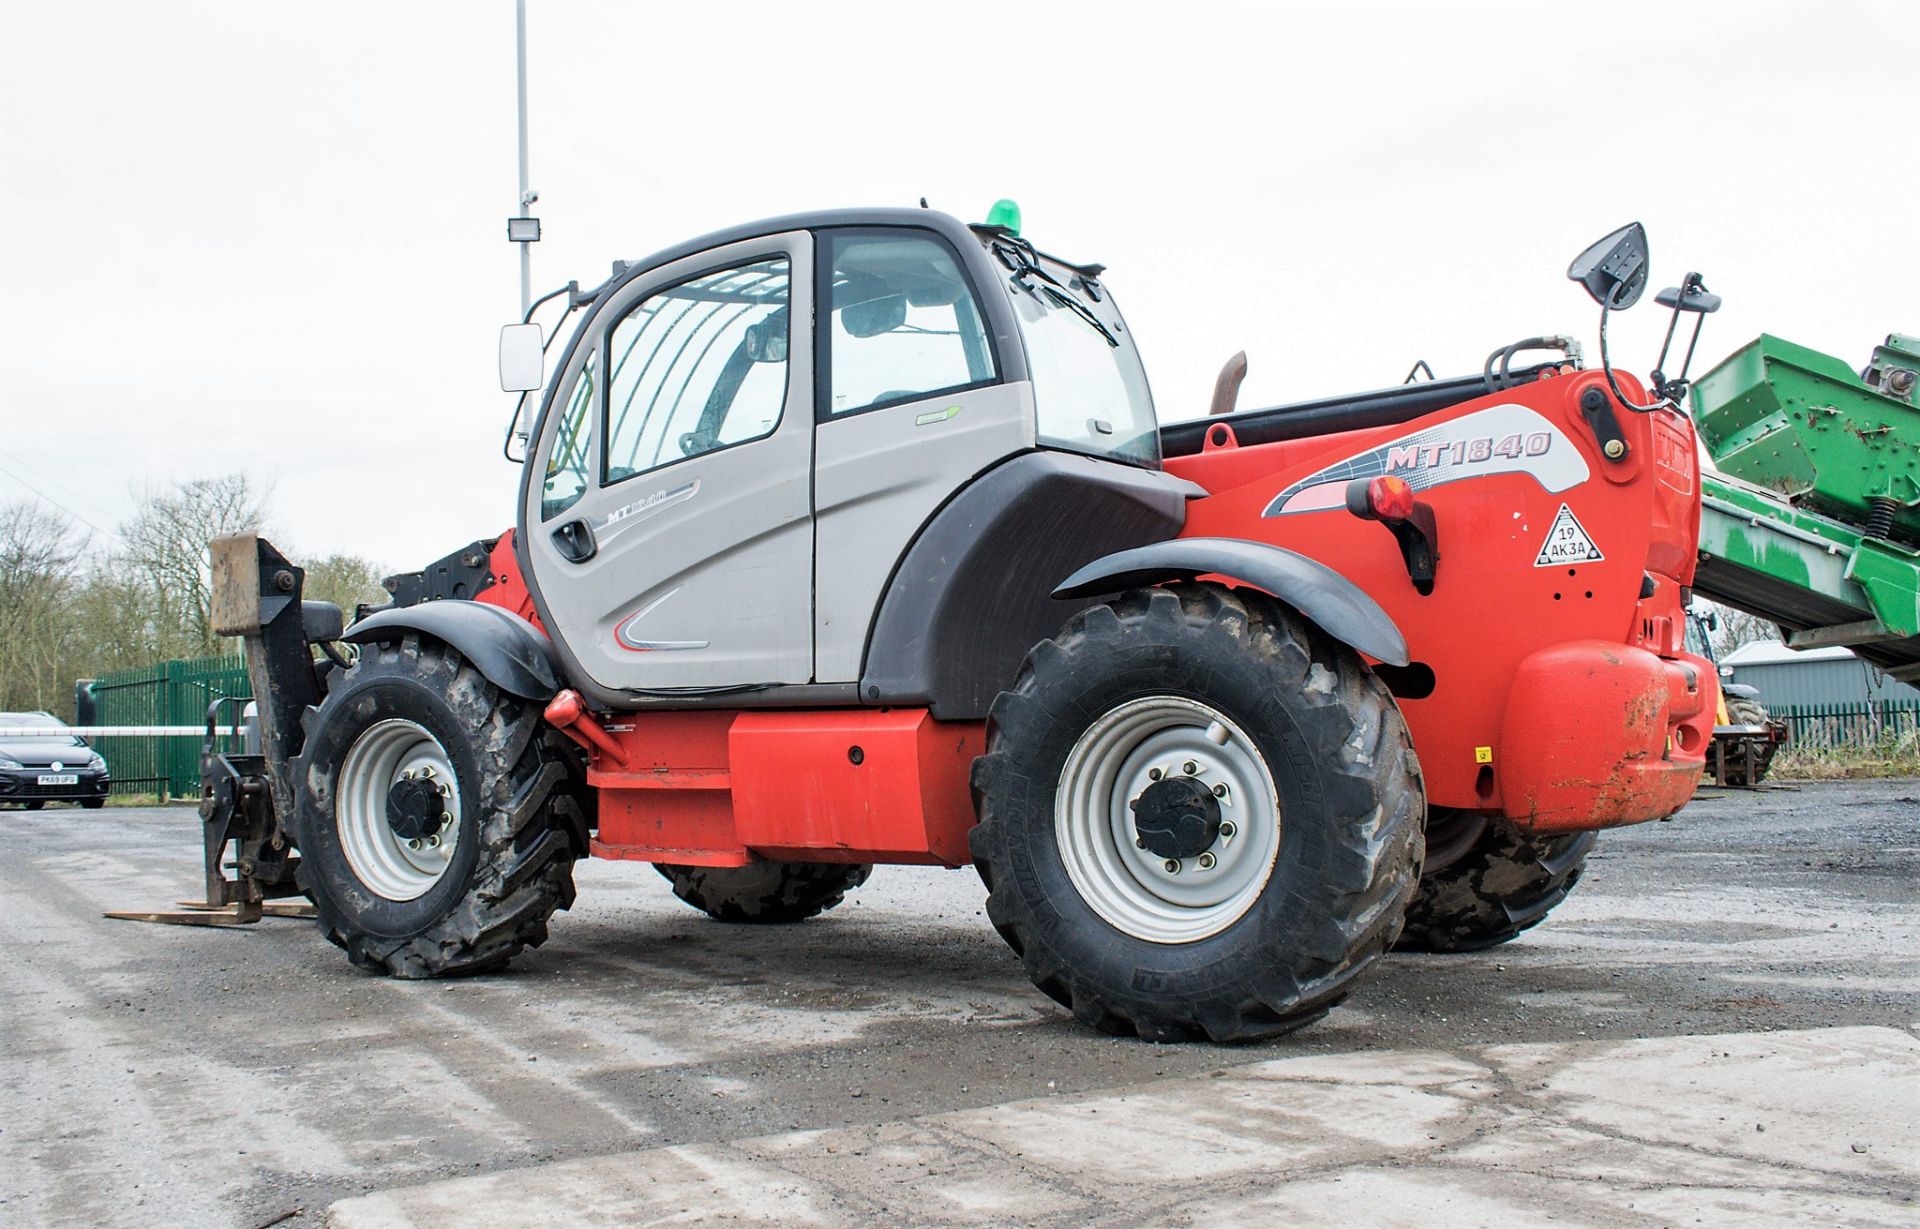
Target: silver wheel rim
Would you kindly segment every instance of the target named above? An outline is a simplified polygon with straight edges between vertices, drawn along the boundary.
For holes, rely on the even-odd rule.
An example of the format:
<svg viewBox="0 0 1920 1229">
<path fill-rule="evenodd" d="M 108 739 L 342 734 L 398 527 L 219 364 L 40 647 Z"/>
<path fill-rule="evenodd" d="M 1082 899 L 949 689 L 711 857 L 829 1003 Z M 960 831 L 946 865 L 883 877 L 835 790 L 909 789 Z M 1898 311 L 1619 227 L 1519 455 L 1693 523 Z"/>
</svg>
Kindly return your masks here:
<svg viewBox="0 0 1920 1229">
<path fill-rule="evenodd" d="M 1279 850 L 1281 815 L 1277 791 L 1263 756 L 1238 725 L 1209 705 L 1183 697 L 1157 696 L 1128 701 L 1105 713 L 1084 732 L 1065 759 L 1055 800 L 1055 835 L 1068 876 L 1082 899 L 1109 924 L 1135 938 L 1165 944 L 1191 943 L 1225 931 L 1251 908 L 1270 877 Z M 1182 862 L 1171 862 L 1138 845 L 1130 804 L 1163 775 L 1192 775 L 1211 787 L 1220 806 L 1222 834 L 1205 854 Z"/>
<path fill-rule="evenodd" d="M 335 794 L 335 816 L 342 849 L 355 875 L 372 892 L 391 901 L 414 900 L 432 888 L 446 873 L 459 839 L 461 803 L 458 781 L 446 751 L 432 735 L 414 721 L 392 718 L 376 723 L 359 736 L 343 761 Z M 440 831 L 416 842 L 401 838 L 387 820 L 387 798 L 396 782 L 424 776 L 440 788 L 444 815 Z"/>
</svg>

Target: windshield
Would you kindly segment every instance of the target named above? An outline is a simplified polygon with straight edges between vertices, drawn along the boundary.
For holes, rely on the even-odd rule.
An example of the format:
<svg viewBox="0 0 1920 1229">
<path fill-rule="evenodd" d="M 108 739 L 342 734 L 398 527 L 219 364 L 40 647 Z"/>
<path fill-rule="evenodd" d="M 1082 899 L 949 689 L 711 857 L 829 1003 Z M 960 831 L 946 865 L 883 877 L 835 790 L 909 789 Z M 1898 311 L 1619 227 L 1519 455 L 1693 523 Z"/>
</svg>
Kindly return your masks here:
<svg viewBox="0 0 1920 1229">
<path fill-rule="evenodd" d="M 1043 445 L 1152 465 L 1160 461 L 1158 431 L 1144 369 L 1112 297 L 1093 272 L 1065 265 L 1016 240 L 997 236 L 991 251 L 1010 272 L 1004 283 L 1020 321 L 1037 410 L 1039 440 Z"/>
</svg>

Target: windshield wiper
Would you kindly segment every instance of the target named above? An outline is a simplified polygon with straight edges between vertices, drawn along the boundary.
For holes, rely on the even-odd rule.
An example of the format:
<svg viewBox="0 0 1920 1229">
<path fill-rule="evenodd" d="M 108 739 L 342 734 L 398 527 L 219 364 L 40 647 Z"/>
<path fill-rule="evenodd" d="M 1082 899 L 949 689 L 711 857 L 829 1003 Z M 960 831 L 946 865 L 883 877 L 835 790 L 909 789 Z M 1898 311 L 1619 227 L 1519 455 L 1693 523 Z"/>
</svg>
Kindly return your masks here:
<svg viewBox="0 0 1920 1229">
<path fill-rule="evenodd" d="M 1093 311 L 1075 297 L 1049 284 L 1042 288 L 1045 294 L 1060 305 L 1071 310 L 1101 335 L 1112 348 L 1119 348 L 1120 344 L 1117 338 Z"/>
<path fill-rule="evenodd" d="M 1073 312 L 1097 332 L 1113 348 L 1120 348 L 1119 340 L 1097 315 L 1040 265 L 1030 244 L 1000 240 L 993 245 L 994 252 L 1011 271 L 1011 282 L 1037 298 L 1043 296 Z M 1037 278 L 1043 284 L 1037 287 L 1029 279 Z"/>
</svg>

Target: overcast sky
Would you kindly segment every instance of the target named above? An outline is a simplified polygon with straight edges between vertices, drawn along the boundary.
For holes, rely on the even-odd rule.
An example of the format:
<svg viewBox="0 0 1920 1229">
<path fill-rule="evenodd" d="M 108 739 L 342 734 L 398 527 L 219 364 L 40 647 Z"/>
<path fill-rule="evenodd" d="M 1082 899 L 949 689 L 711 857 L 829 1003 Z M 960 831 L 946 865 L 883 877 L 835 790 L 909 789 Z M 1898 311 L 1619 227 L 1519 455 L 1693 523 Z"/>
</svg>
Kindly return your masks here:
<svg viewBox="0 0 1920 1229">
<path fill-rule="evenodd" d="M 1422 357 L 1444 375 L 1477 370 L 1489 349 L 1543 331 L 1593 338 L 1597 313 L 1563 269 L 1585 243 L 1629 219 L 1649 227 L 1656 288 L 1698 268 L 1727 302 L 1702 343 L 1711 360 L 1765 330 L 1862 363 L 1883 333 L 1920 331 L 1912 125 L 1920 110 L 1911 3 L 1256 4 L 672 4 L 533 0 L 529 5 L 533 181 L 547 238 L 534 249 L 535 293 L 717 227 L 799 209 L 918 202 L 978 221 L 1000 195 L 1022 204 L 1030 238 L 1065 257 L 1103 263 L 1143 350 L 1163 421 L 1202 413 L 1218 364 L 1242 347 L 1253 365 L 1242 404 L 1266 404 L 1394 384 Z M 503 232 L 516 192 L 512 2 L 0 3 L 0 499 L 44 498 L 109 531 L 140 487 L 242 468 L 273 485 L 274 531 L 298 552 L 347 550 L 407 568 L 510 525 L 516 471 L 498 451 L 511 399 L 496 389 L 495 333 L 518 310 L 518 262 Z M 1665 324 L 1649 296 L 1616 330 L 1616 361 L 1644 372 Z"/>
</svg>

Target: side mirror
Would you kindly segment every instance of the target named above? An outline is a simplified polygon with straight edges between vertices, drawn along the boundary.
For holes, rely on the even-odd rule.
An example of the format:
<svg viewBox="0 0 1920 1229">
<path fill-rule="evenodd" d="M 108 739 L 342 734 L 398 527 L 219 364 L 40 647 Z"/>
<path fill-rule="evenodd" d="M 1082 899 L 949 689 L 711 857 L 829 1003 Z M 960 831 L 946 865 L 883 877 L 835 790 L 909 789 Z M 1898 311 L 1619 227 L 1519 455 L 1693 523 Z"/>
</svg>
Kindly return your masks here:
<svg viewBox="0 0 1920 1229">
<path fill-rule="evenodd" d="M 1684 312 L 1710 314 L 1719 310 L 1722 303 L 1721 296 L 1708 292 L 1698 274 L 1693 274 L 1682 287 L 1669 287 L 1657 293 L 1656 300 L 1657 304 Z"/>
<path fill-rule="evenodd" d="M 906 296 L 899 294 L 892 294 L 845 307 L 841 312 L 842 326 L 852 337 L 865 339 L 887 333 L 904 325 L 908 306 Z"/>
<path fill-rule="evenodd" d="M 503 391 L 519 393 L 539 390 L 544 384 L 544 341 L 542 328 L 537 323 L 504 325 L 500 331 L 498 360 L 500 383 Z"/>
<path fill-rule="evenodd" d="M 1615 310 L 1623 310 L 1633 305 L 1643 292 L 1649 272 L 1648 242 L 1644 227 L 1636 222 L 1613 232 L 1587 248 L 1569 266 L 1568 277 L 1584 286 L 1597 303 Z"/>
<path fill-rule="evenodd" d="M 788 356 L 788 313 L 786 308 L 780 308 L 765 320 L 748 327 L 744 337 L 745 353 L 753 363 L 781 363 L 786 361 Z"/>
</svg>

